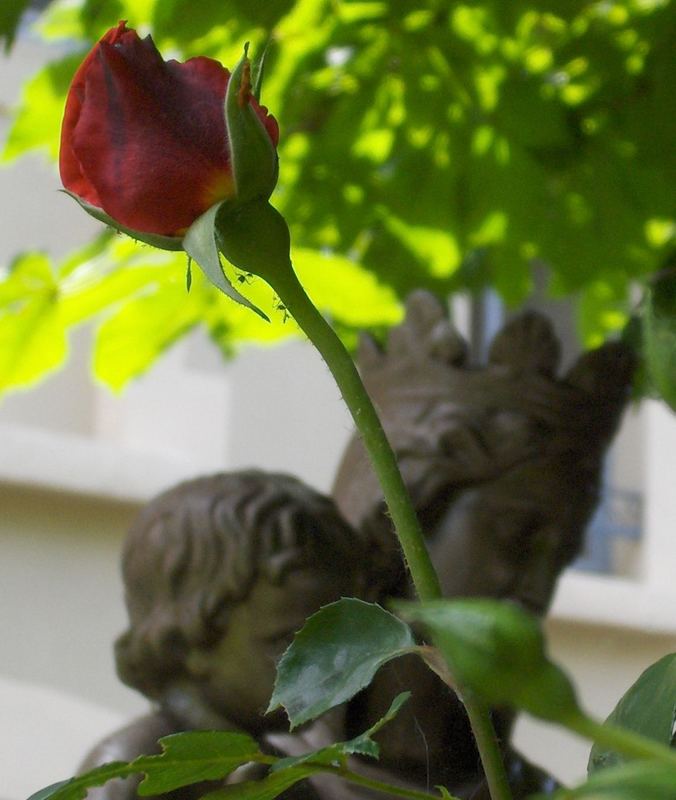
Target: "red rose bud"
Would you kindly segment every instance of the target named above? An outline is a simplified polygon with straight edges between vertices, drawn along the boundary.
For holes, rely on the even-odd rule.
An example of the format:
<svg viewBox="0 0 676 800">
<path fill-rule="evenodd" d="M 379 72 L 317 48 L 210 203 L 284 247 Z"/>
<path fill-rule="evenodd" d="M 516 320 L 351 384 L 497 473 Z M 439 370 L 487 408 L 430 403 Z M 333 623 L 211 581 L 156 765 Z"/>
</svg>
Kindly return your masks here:
<svg viewBox="0 0 676 800">
<path fill-rule="evenodd" d="M 170 249 L 178 249 L 184 233 L 207 209 L 224 200 L 236 205 L 257 198 L 268 199 L 277 179 L 278 124 L 250 93 L 247 80 L 238 79 L 239 113 L 226 121 L 225 103 L 231 74 L 218 62 L 206 57 L 193 58 L 183 63 L 163 60 L 150 37 L 142 39 L 122 21 L 117 27 L 108 31 L 88 55 L 76 73 L 68 93 L 61 135 L 60 170 L 63 186 L 94 216 L 145 241 Z M 249 69 L 245 58 L 237 69 Z"/>
</svg>

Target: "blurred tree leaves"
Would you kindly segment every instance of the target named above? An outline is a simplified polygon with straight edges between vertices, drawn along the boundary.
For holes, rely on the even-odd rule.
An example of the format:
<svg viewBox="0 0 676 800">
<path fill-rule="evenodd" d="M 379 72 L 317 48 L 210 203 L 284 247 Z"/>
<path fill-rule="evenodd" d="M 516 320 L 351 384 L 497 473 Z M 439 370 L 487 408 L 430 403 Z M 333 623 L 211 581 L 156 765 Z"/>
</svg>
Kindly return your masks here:
<svg viewBox="0 0 676 800">
<path fill-rule="evenodd" d="M 446 3 L 430 0 L 413 5 L 405 0 L 274 0 L 262 4 L 231 0 L 83 0 L 53 3 L 38 24 L 45 37 L 69 39 L 85 48 L 120 18 L 153 35 L 161 51 L 186 57 L 206 53 L 232 66 L 247 39 L 258 52 L 269 41 L 263 101 L 279 119 L 282 132 L 280 185 L 272 201 L 288 218 L 304 279 L 317 274 L 322 305 L 349 340 L 359 326 L 384 327 L 399 318 L 398 297 L 421 285 L 440 293 L 492 284 L 509 303 L 518 304 L 531 292 L 531 264 L 536 257 L 550 266 L 554 293 L 578 297 L 583 334 L 591 344 L 621 327 L 628 313 L 628 288 L 660 268 L 675 247 L 676 161 L 672 135 L 676 109 L 676 79 L 672 48 L 676 32 L 675 4 L 666 0 L 575 1 Z M 8 160 L 40 147 L 54 156 L 64 94 L 80 54 L 45 67 L 25 88 L 3 155 Z M 233 320 L 240 314 L 214 298 L 200 301 L 209 311 L 206 324 L 225 352 L 232 352 L 240 341 L 291 335 L 293 327 L 277 322 L 267 331 L 254 320 Z M 165 280 L 143 302 L 173 308 L 175 284 Z M 124 302 L 139 303 L 131 289 L 127 299 L 117 295 L 113 312 L 120 321 Z M 143 269 L 143 256 L 130 269 Z M 183 281 L 184 264 L 175 279 Z"/>
<path fill-rule="evenodd" d="M 22 15 L 30 3 L 30 0 L 13 0 L 13 2 L 5 2 L 0 8 L 0 42 L 4 42 L 5 51 L 8 52 L 13 44 Z"/>
</svg>

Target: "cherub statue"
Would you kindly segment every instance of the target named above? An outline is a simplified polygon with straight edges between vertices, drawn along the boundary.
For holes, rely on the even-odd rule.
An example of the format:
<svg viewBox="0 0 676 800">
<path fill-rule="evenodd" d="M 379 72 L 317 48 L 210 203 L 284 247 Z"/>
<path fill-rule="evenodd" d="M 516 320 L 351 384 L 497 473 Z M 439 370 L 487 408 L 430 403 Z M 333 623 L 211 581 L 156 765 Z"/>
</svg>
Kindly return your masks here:
<svg viewBox="0 0 676 800">
<path fill-rule="evenodd" d="M 131 628 L 117 643 L 116 655 L 120 677 L 154 701 L 153 711 L 100 743 L 82 767 L 156 751 L 159 737 L 175 731 L 204 728 L 248 731 L 265 747 L 293 755 L 359 734 L 383 715 L 396 693 L 411 688 L 412 699 L 380 735 L 381 757 L 377 765 L 359 764 L 362 772 L 420 789 L 442 783 L 460 798 L 488 798 L 467 718 L 458 697 L 413 655 L 385 665 L 370 687 L 337 712 L 294 734 L 286 734 L 280 716 L 262 716 L 272 690 L 275 662 L 293 633 L 317 608 L 346 594 L 383 602 L 412 594 L 379 487 L 357 437 L 349 445 L 338 472 L 332 502 L 291 478 L 254 471 L 216 476 L 183 484 L 152 501 L 135 523 L 125 547 L 123 570 Z M 365 383 L 379 410 L 421 521 L 446 597 L 487 595 L 516 602 L 541 616 L 547 611 L 559 573 L 574 559 L 598 496 L 603 455 L 626 403 L 633 366 L 632 354 L 622 344 L 608 344 L 583 356 L 563 377 L 556 377 L 560 347 L 546 319 L 530 312 L 507 324 L 493 341 L 485 367 L 468 365 L 466 344 L 454 330 L 441 304 L 423 291 L 408 299 L 406 321 L 391 331 L 384 351 L 369 337 L 362 338 L 359 360 Z M 513 714 L 500 708 L 493 712 L 515 798 L 552 789 L 556 783 L 509 748 Z M 285 797 L 342 800 L 365 797 L 364 792 L 320 776 L 290 790 Z M 116 781 L 90 792 L 89 800 L 132 800 L 137 782 Z M 174 800 L 191 800 L 205 790 L 181 790 Z"/>
<path fill-rule="evenodd" d="M 561 377 L 556 377 L 561 348 L 546 318 L 530 311 L 507 323 L 492 342 L 485 366 L 469 365 L 466 342 L 455 331 L 442 304 L 427 292 L 416 292 L 407 300 L 405 321 L 390 332 L 385 350 L 367 336 L 362 337 L 358 360 L 364 382 L 377 407 L 423 527 L 445 597 L 487 596 L 511 600 L 542 617 L 549 607 L 558 576 L 580 551 L 586 525 L 598 500 L 603 457 L 627 403 L 634 362 L 632 352 L 621 343 L 609 343 L 584 355 Z M 381 767 L 424 784 L 444 784 L 461 796 L 484 797 L 485 788 L 477 788 L 477 758 L 466 717 L 457 699 L 419 660 L 409 657 L 381 669 L 373 685 L 349 706 L 346 717 L 348 735 L 375 722 L 401 687 L 414 689 L 413 698 L 381 736 Z M 411 594 L 379 486 L 358 437 L 353 438 L 339 467 L 333 493 L 338 507 L 354 528 L 390 549 L 391 579 L 384 592 L 387 596 Z M 506 756 L 516 795 L 551 785 L 545 777 L 510 751 Z M 497 710 L 493 717 L 499 737 L 507 745 L 513 715 Z"/>
<path fill-rule="evenodd" d="M 330 500 L 291 477 L 254 470 L 201 478 L 178 485 L 146 505 L 133 525 L 124 546 L 123 575 L 130 628 L 116 642 L 115 655 L 120 678 L 152 700 L 153 710 L 100 742 L 81 765 L 83 771 L 108 761 L 125 760 L 158 751 L 157 738 L 176 732 L 194 729 L 239 730 L 261 739 L 265 732 L 283 728 L 286 719 L 281 714 L 263 715 L 273 689 L 276 662 L 308 615 L 343 596 L 367 596 L 364 566 L 366 549 L 360 537 L 343 520 Z M 133 800 L 138 779 L 115 780 L 88 793 L 89 800 Z M 171 794 L 172 798 L 187 800 L 201 796 L 205 785 Z"/>
</svg>

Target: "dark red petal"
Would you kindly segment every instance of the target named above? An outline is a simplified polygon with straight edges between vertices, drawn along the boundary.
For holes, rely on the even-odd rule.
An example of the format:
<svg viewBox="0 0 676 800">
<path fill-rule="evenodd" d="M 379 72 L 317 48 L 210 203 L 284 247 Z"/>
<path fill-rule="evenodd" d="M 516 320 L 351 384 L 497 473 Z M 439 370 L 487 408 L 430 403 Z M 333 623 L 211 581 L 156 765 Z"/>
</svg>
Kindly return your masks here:
<svg viewBox="0 0 676 800">
<path fill-rule="evenodd" d="M 86 70 L 82 103 L 70 142 L 83 174 L 100 199 L 99 206 L 128 228 L 171 236 L 185 229 L 220 196 L 227 195 L 231 178 L 223 108 L 224 98 L 229 74 L 218 62 L 207 58 L 194 58 L 185 63 L 163 62 L 150 38 L 142 41 L 135 34 L 120 37 L 114 45 L 102 40 Z"/>
<path fill-rule="evenodd" d="M 252 95 L 250 100 L 252 108 L 255 110 L 266 129 L 274 146 L 277 147 L 279 140 L 279 127 L 276 118 L 269 114 L 267 107 L 260 105 Z"/>
<path fill-rule="evenodd" d="M 72 148 L 72 136 L 81 112 L 87 70 L 91 62 L 95 57 L 101 41 L 113 44 L 126 36 L 136 36 L 135 32 L 128 30 L 125 21 L 121 21 L 116 27 L 109 30 L 89 53 L 77 70 L 72 81 L 67 98 L 61 132 L 61 138 L 59 156 L 59 165 L 61 178 L 63 186 L 92 204 L 100 207 L 100 200 L 97 192 L 82 172 L 80 163 Z"/>
</svg>

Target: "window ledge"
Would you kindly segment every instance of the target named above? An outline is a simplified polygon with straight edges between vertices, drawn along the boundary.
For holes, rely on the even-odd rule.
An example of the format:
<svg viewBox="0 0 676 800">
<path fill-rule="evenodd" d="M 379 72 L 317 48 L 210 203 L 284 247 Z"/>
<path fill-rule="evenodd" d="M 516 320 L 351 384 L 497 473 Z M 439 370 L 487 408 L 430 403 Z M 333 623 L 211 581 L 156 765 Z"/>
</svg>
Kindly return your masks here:
<svg viewBox="0 0 676 800">
<path fill-rule="evenodd" d="M 665 588 L 653 588 L 637 580 L 631 580 L 609 576 L 593 575 L 569 571 L 563 575 L 559 583 L 550 614 L 553 620 L 598 626 L 630 629 L 658 635 L 676 634 L 676 590 L 670 592 Z"/>
<path fill-rule="evenodd" d="M 86 437 L 18 426 L 0 425 L 0 482 L 12 485 L 52 490 L 133 503 L 143 502 L 177 482 L 193 477 L 203 471 L 203 467 L 180 454 L 137 450 L 117 444 L 97 441 Z"/>
</svg>

